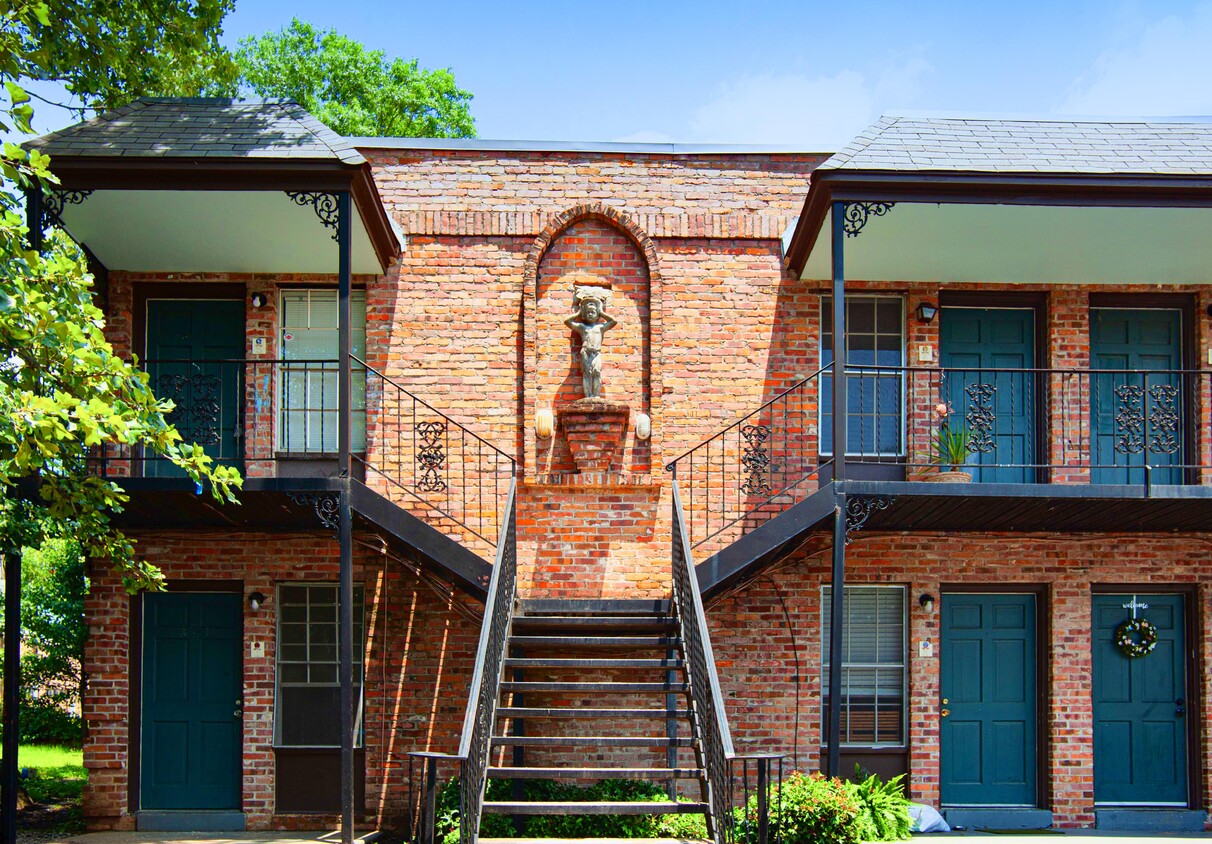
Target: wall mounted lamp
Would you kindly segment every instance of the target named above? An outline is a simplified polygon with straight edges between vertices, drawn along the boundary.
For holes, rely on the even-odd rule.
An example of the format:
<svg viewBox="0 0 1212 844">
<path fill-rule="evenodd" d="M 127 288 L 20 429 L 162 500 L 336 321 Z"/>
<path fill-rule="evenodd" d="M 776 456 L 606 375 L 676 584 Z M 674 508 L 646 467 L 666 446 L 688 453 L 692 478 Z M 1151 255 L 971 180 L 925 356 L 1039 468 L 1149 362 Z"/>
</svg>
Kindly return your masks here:
<svg viewBox="0 0 1212 844">
<path fill-rule="evenodd" d="M 651 419 L 648 414 L 642 413 L 637 414 L 635 430 L 637 438 L 642 441 L 647 441 L 651 436 Z"/>
<path fill-rule="evenodd" d="M 923 302 L 918 305 L 916 311 L 919 321 L 926 323 L 931 323 L 934 319 L 938 311 L 938 307 L 932 303 Z"/>
<path fill-rule="evenodd" d="M 251 295 L 251 305 L 255 308 L 260 308 L 265 306 L 267 300 L 265 294 L 258 292 Z"/>
<path fill-rule="evenodd" d="M 554 434 L 554 415 L 551 408 L 540 408 L 537 413 L 535 424 L 535 433 L 541 439 L 548 439 Z"/>
<path fill-rule="evenodd" d="M 919 598 L 919 605 L 926 613 L 933 613 L 935 601 L 934 597 L 928 593 L 923 593 Z"/>
<path fill-rule="evenodd" d="M 267 600 L 265 594 L 258 592 L 253 592 L 248 597 L 248 605 L 251 611 L 257 612 L 265 602 Z"/>
</svg>

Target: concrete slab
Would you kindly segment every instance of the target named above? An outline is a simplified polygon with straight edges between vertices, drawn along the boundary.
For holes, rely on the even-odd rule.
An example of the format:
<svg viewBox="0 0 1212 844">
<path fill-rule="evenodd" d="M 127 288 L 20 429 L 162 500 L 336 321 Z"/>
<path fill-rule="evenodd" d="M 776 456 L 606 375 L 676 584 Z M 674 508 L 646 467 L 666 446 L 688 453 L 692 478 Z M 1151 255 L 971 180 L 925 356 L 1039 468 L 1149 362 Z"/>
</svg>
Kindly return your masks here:
<svg viewBox="0 0 1212 844">
<path fill-rule="evenodd" d="M 182 844 L 335 844 L 340 841 L 339 833 L 332 831 L 316 831 L 312 832 L 241 832 L 237 833 L 209 832 L 100 832 L 53 840 L 47 844 L 160 844 L 164 842 L 178 842 Z M 362 835 L 355 839 L 355 844 L 373 844 L 379 837 L 378 831 Z"/>
</svg>

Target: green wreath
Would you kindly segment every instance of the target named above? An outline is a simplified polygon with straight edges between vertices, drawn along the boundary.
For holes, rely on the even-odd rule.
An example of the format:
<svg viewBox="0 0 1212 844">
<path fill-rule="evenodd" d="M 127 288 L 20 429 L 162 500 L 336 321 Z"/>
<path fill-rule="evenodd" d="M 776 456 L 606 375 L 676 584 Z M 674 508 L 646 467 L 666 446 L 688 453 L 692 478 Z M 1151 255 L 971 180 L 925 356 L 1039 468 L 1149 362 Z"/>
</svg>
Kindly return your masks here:
<svg viewBox="0 0 1212 844">
<path fill-rule="evenodd" d="M 1124 655 L 1130 658 L 1137 658 L 1142 657 L 1152 652 L 1156 646 L 1158 639 L 1157 628 L 1145 618 L 1133 618 L 1124 621 L 1116 629 L 1114 636 L 1115 644 Z"/>
</svg>

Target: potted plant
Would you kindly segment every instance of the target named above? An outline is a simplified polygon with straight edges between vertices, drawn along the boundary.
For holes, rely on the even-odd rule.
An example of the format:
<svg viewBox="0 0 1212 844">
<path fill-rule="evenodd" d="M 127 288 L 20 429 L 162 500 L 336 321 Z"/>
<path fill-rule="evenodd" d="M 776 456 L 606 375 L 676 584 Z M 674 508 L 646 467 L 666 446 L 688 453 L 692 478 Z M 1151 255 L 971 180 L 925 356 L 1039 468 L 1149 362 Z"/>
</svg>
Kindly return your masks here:
<svg viewBox="0 0 1212 844">
<path fill-rule="evenodd" d="M 935 429 L 933 440 L 935 454 L 930 461 L 939 467 L 939 472 L 925 476 L 924 480 L 935 482 L 967 483 L 972 481 L 972 474 L 962 469 L 973 451 L 971 434 L 966 424 L 954 424 L 952 420 L 954 414 L 949 402 L 940 402 L 934 407 Z"/>
</svg>

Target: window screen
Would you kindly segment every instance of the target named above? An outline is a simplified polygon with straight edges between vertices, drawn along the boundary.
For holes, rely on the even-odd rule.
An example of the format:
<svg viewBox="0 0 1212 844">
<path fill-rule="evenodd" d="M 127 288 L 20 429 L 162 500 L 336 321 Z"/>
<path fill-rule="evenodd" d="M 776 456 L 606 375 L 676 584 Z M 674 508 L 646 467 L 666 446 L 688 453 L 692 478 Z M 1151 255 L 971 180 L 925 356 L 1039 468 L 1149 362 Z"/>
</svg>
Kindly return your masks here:
<svg viewBox="0 0 1212 844">
<path fill-rule="evenodd" d="M 280 450 L 295 453 L 330 453 L 338 451 L 338 379 L 339 357 L 338 328 L 338 296 L 336 290 L 288 290 L 281 293 L 281 415 L 279 429 Z M 352 450 L 365 451 L 366 407 L 366 373 L 355 363 L 353 375 L 353 421 Z M 351 349 L 356 357 L 365 359 L 366 331 L 366 291 L 356 290 L 351 293 L 352 320 Z"/>
<path fill-rule="evenodd" d="M 338 668 L 338 588 L 336 584 L 281 585 L 278 590 L 277 627 L 277 708 L 275 743 L 279 746 L 340 746 L 339 715 L 340 686 Z M 361 735 L 362 691 L 361 685 L 364 638 L 363 624 L 364 602 L 362 587 L 355 587 L 353 608 L 354 630 L 355 735 Z"/>
<path fill-rule="evenodd" d="M 847 453 L 859 456 L 898 456 L 902 454 L 903 354 L 903 300 L 898 297 L 846 297 L 847 417 Z M 832 407 L 832 373 L 823 373 L 821 383 L 821 407 L 820 440 L 822 454 L 833 454 Z M 821 361 L 823 366 L 832 362 L 832 327 L 833 315 L 831 298 L 822 298 Z"/>
<path fill-rule="evenodd" d="M 905 588 L 899 586 L 846 586 L 843 596 L 841 738 L 843 745 L 904 745 L 904 721 L 906 642 Z M 830 611 L 831 587 L 822 589 L 822 696 L 824 707 L 823 723 L 828 736 L 828 676 L 831 622 Z"/>
</svg>

